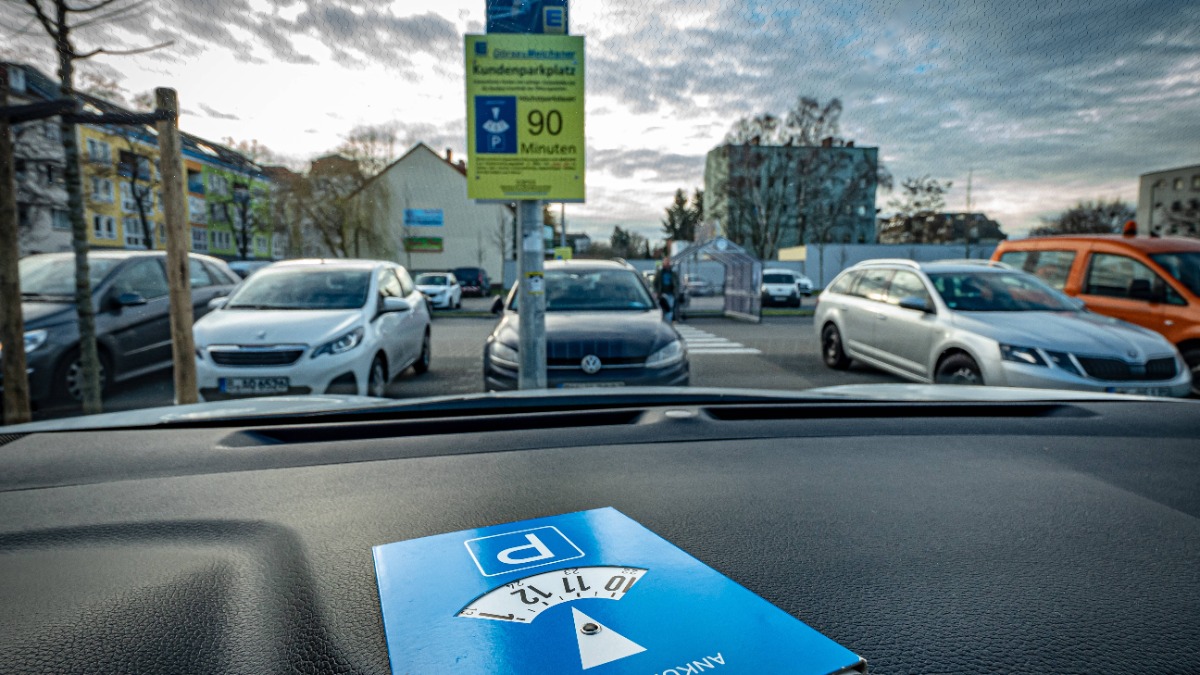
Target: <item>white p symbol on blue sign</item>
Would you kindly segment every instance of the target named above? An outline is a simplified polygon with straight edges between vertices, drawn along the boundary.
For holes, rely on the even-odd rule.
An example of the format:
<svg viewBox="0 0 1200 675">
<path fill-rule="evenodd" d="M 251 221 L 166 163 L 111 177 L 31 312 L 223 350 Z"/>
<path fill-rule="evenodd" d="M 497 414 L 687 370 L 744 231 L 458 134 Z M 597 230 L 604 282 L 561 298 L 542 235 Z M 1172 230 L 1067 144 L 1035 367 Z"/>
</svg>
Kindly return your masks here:
<svg viewBox="0 0 1200 675">
<path fill-rule="evenodd" d="M 493 149 L 500 147 L 503 143 L 504 139 L 503 136 L 494 134 L 490 136 L 490 144 Z"/>
<path fill-rule="evenodd" d="M 465 546 L 483 576 L 489 577 L 584 557 L 584 552 L 555 527 L 547 526 L 467 540 Z"/>
</svg>

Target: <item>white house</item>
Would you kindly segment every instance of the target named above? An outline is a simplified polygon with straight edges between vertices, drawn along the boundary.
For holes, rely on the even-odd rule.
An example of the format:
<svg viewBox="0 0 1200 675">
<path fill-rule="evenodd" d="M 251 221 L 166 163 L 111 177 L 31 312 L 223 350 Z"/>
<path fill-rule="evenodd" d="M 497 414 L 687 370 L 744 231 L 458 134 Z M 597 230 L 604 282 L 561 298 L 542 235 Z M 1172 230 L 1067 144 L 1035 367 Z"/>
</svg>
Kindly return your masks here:
<svg viewBox="0 0 1200 675">
<path fill-rule="evenodd" d="M 455 163 L 449 150 L 442 156 L 420 142 L 408 152 L 366 183 L 352 198 L 361 213 L 370 220 L 373 229 L 382 235 L 385 249 L 380 254 L 397 260 L 413 271 L 442 270 L 471 266 L 485 268 L 494 284 L 502 279 L 503 261 L 513 257 L 513 210 L 504 204 L 480 204 L 468 198 L 465 162 Z"/>
</svg>

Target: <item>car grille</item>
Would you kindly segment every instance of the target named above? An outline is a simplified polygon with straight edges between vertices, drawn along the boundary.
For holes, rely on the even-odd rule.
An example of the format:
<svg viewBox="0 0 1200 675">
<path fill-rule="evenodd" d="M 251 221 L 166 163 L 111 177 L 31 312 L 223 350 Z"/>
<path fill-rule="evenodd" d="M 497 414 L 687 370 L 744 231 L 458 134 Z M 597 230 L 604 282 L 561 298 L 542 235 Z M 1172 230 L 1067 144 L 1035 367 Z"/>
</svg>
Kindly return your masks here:
<svg viewBox="0 0 1200 675">
<path fill-rule="evenodd" d="M 1171 357 L 1150 360 L 1145 364 L 1130 364 L 1117 359 L 1111 359 L 1087 357 L 1076 357 L 1090 378 L 1112 381 L 1159 380 L 1168 380 L 1176 376 L 1177 370 L 1175 359 Z"/>
<path fill-rule="evenodd" d="M 240 348 L 216 347 L 210 348 L 209 353 L 214 363 L 221 365 L 238 367 L 267 366 L 284 366 L 293 364 L 300 358 L 304 351 L 304 347 L 296 346 L 284 347 L 254 347 Z"/>
<path fill-rule="evenodd" d="M 594 355 L 601 360 L 603 369 L 619 366 L 630 367 L 642 366 L 647 356 L 631 354 L 629 342 L 617 340 L 580 340 L 571 342 L 551 341 L 547 346 L 547 366 L 558 369 L 571 368 L 580 368 L 580 363 L 585 356 Z"/>
</svg>

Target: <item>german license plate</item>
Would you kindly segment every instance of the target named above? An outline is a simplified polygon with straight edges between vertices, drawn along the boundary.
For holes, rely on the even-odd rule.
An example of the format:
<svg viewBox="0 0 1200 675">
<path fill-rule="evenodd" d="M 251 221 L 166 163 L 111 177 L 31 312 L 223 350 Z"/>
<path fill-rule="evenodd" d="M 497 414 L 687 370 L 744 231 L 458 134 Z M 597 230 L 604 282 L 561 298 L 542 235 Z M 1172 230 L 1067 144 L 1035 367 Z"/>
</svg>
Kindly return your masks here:
<svg viewBox="0 0 1200 675">
<path fill-rule="evenodd" d="M 1108 392 L 1110 393 L 1149 396 L 1166 397 L 1171 395 L 1169 388 L 1159 387 L 1109 387 Z"/>
<path fill-rule="evenodd" d="M 787 297 L 789 296 L 773 296 L 774 301 L 784 301 L 790 298 Z"/>
<path fill-rule="evenodd" d="M 219 388 L 222 393 L 233 394 L 269 394 L 286 393 L 289 388 L 289 377 L 261 377 L 259 378 L 219 378 Z"/>
<path fill-rule="evenodd" d="M 624 382 L 603 381 L 599 382 L 570 382 L 561 384 L 560 387 L 565 389 L 574 388 L 612 387 L 620 387 L 625 386 Z"/>
</svg>

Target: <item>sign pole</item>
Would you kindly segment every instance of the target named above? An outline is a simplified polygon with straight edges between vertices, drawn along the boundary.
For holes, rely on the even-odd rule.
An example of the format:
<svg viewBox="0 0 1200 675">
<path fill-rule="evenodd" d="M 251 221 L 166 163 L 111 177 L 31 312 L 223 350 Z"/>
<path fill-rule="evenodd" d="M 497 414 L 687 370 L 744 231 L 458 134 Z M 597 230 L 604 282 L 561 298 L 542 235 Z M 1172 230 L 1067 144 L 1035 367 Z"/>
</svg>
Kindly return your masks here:
<svg viewBox="0 0 1200 675">
<path fill-rule="evenodd" d="M 519 261 L 519 357 L 520 365 L 518 383 L 520 389 L 544 389 L 547 385 L 546 362 L 544 273 L 544 251 L 542 211 L 542 202 L 538 200 L 520 200 L 518 204 L 518 218 L 522 243 Z"/>
</svg>

